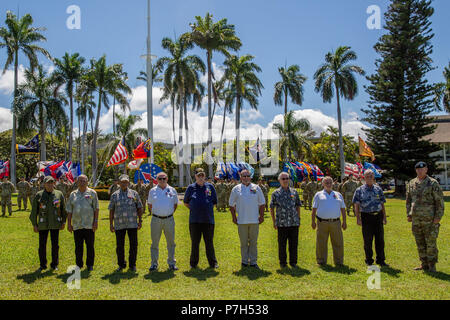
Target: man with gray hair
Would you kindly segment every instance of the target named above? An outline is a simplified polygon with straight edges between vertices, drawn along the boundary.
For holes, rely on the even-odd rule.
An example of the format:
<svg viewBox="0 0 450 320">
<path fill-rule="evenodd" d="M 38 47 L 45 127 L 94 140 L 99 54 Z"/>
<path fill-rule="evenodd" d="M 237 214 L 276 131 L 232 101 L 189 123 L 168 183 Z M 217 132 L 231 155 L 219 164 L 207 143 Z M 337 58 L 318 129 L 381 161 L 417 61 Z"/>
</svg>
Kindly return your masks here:
<svg viewBox="0 0 450 320">
<path fill-rule="evenodd" d="M 281 269 L 287 266 L 286 244 L 289 243 L 289 263 L 293 268 L 297 267 L 298 238 L 300 222 L 300 214 L 301 202 L 297 190 L 294 188 L 289 187 L 289 174 L 286 172 L 281 172 L 278 177 L 281 187 L 275 190 L 272 194 L 270 209 L 274 227 L 278 232 L 279 261 Z M 276 209 L 276 217 L 275 214 L 274 209 Z"/>
<path fill-rule="evenodd" d="M 261 189 L 258 185 L 251 183 L 251 177 L 250 173 L 246 168 L 240 172 L 241 184 L 239 184 L 233 188 L 229 200 L 229 204 L 233 223 L 238 224 L 238 230 L 241 246 L 242 267 L 250 266 L 259 270 L 257 263 L 257 242 L 259 230 L 259 226 L 264 220 L 264 214 L 265 202 L 264 195 Z"/>
<path fill-rule="evenodd" d="M 66 206 L 66 211 L 68 215 L 67 220 L 67 227 L 68 231 L 74 234 L 75 247 L 76 265 L 81 269 L 83 266 L 83 255 L 84 243 L 86 243 L 87 257 L 86 262 L 87 270 L 92 272 L 93 268 L 95 255 L 94 245 L 95 237 L 95 233 L 98 227 L 99 202 L 96 191 L 88 187 L 88 179 L 86 175 L 80 175 L 78 178 L 78 189 L 70 193 Z"/>
<path fill-rule="evenodd" d="M 153 216 L 151 222 L 151 237 L 152 241 L 151 248 L 151 266 L 149 272 L 157 270 L 158 266 L 159 248 L 159 242 L 163 231 L 166 238 L 168 254 L 167 262 L 169 266 L 169 270 L 173 271 L 177 270 L 175 256 L 175 226 L 174 213 L 177 208 L 178 202 L 178 195 L 175 189 L 168 184 L 168 175 L 164 172 L 159 172 L 156 177 L 158 184 L 149 191 L 147 202 L 150 214 Z"/>
<path fill-rule="evenodd" d="M 374 237 L 375 239 L 376 263 L 383 267 L 389 266 L 385 263 L 384 242 L 384 226 L 386 223 L 386 213 L 384 203 L 386 202 L 383 191 L 380 187 L 375 184 L 375 178 L 373 170 L 366 170 L 364 173 L 365 184 L 356 189 L 352 202 L 353 202 L 358 225 L 362 227 L 362 232 L 364 241 L 365 261 L 368 266 L 372 265 L 374 261 L 372 257 L 373 253 L 372 247 Z"/>
</svg>

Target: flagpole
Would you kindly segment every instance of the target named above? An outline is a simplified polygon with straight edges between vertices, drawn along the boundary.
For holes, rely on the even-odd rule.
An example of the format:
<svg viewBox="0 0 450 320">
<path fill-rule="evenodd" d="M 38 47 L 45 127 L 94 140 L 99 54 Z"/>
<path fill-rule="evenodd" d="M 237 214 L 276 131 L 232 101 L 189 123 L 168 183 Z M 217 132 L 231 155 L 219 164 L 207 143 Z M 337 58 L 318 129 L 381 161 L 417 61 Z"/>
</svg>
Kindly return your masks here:
<svg viewBox="0 0 450 320">
<path fill-rule="evenodd" d="M 151 146 L 149 163 L 153 164 L 154 160 L 154 153 L 153 132 L 153 117 L 152 94 L 152 81 L 153 83 L 152 74 L 151 49 L 151 40 L 150 36 L 151 32 L 150 25 L 150 0 L 148 0 L 147 17 L 147 53 L 146 58 L 147 88 L 147 110 L 148 138 L 150 138 L 150 142 Z"/>
</svg>

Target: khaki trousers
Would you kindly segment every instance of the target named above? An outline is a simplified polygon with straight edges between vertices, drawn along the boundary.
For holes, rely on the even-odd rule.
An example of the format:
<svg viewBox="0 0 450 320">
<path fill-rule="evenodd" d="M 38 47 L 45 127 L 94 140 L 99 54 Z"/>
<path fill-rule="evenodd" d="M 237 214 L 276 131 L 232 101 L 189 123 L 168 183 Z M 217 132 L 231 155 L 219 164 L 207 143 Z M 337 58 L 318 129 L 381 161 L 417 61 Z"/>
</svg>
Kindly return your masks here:
<svg viewBox="0 0 450 320">
<path fill-rule="evenodd" d="M 333 252 L 333 256 L 335 265 L 343 264 L 344 252 L 343 234 L 341 227 L 341 220 L 332 222 L 322 221 L 323 222 L 317 221 L 316 246 L 316 259 L 318 264 L 327 264 L 328 246 L 328 239 L 330 236 Z"/>
<path fill-rule="evenodd" d="M 259 231 L 259 224 L 238 224 L 238 232 L 240 240 L 242 263 L 247 264 L 253 265 L 257 264 L 257 242 Z"/>
<path fill-rule="evenodd" d="M 163 231 L 166 239 L 168 253 L 168 257 L 167 262 L 169 266 L 175 265 L 176 261 L 174 256 L 175 254 L 175 223 L 174 216 L 170 217 L 171 218 L 162 219 L 152 216 L 151 225 L 151 241 L 152 239 L 151 248 L 151 266 L 158 266 L 159 250 L 159 242 Z"/>
<path fill-rule="evenodd" d="M 22 207 L 22 203 L 23 203 L 25 211 L 27 208 L 28 197 L 27 194 L 19 193 L 17 197 L 17 202 L 19 209 Z"/>
</svg>

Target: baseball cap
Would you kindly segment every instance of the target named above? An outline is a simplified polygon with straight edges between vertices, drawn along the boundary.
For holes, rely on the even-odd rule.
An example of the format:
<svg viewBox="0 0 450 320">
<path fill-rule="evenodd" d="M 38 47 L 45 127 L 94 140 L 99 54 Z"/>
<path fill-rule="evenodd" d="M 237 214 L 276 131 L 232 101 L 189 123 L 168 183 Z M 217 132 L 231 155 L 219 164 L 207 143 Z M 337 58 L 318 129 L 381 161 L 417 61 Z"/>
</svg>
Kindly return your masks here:
<svg viewBox="0 0 450 320">
<path fill-rule="evenodd" d="M 53 177 L 51 176 L 46 176 L 44 179 L 44 183 L 54 182 L 55 181 Z"/>
<path fill-rule="evenodd" d="M 419 168 L 426 168 L 427 166 L 427 164 L 425 162 L 421 161 L 417 163 L 416 163 L 415 167 L 416 169 Z"/>
<path fill-rule="evenodd" d="M 198 168 L 195 170 L 195 174 L 197 175 L 201 175 L 201 174 L 205 175 L 204 169 L 202 168 Z"/>
<path fill-rule="evenodd" d="M 119 177 L 119 181 L 128 181 L 129 183 L 129 176 L 125 174 L 124 174 Z"/>
</svg>

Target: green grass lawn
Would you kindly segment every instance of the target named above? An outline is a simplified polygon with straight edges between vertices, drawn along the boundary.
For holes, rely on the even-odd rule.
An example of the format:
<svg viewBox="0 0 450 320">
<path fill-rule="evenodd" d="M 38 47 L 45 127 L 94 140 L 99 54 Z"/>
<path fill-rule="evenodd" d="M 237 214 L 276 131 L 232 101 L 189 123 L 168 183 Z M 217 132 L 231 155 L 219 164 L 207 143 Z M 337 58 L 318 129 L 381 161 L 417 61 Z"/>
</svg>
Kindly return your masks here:
<svg viewBox="0 0 450 320">
<path fill-rule="evenodd" d="M 405 219 L 405 202 L 401 199 L 387 199 L 388 223 L 385 228 L 386 256 L 391 268 L 381 271 L 381 290 L 368 290 L 366 283 L 369 276 L 364 261 L 363 241 L 360 227 L 356 225 L 356 218 L 348 218 L 348 229 L 344 232 L 345 254 L 345 268 L 335 268 L 332 264 L 321 270 L 315 263 L 315 232 L 311 229 L 310 211 L 302 210 L 299 245 L 299 268 L 281 271 L 278 262 L 277 237 L 269 215 L 261 226 L 258 244 L 258 262 L 262 270 L 241 270 L 239 243 L 237 228 L 231 221 L 230 213 L 216 213 L 215 246 L 216 254 L 220 267 L 216 270 L 206 269 L 208 265 L 202 243 L 199 269 L 191 271 L 189 267 L 190 241 L 188 229 L 188 210 L 181 205 L 175 214 L 176 224 L 176 258 L 179 271 L 169 272 L 166 265 L 167 253 L 163 236 L 160 246 L 160 271 L 149 274 L 150 254 L 150 218 L 145 216 L 143 228 L 139 232 L 139 243 L 137 267 L 137 274 L 125 272 L 116 275 L 115 235 L 110 233 L 106 201 L 101 202 L 100 221 L 95 243 L 96 251 L 95 270 L 89 274 L 82 270 L 81 290 L 69 290 L 66 285 L 68 266 L 75 264 L 73 235 L 65 230 L 60 235 L 60 260 L 59 271 L 54 272 L 48 271 L 39 275 L 34 272 L 39 266 L 38 253 L 38 235 L 34 233 L 28 219 L 29 211 L 14 211 L 12 217 L 0 218 L 0 299 L 305 299 L 450 299 L 450 249 L 448 245 L 450 238 L 450 225 L 447 220 L 450 215 L 450 197 L 446 196 L 446 212 L 441 224 L 440 234 L 438 239 L 439 261 L 436 275 L 411 270 L 420 263 L 410 225 Z M 330 245 L 328 263 L 333 262 Z M 48 246 L 48 256 L 50 256 L 50 240 Z"/>
</svg>

